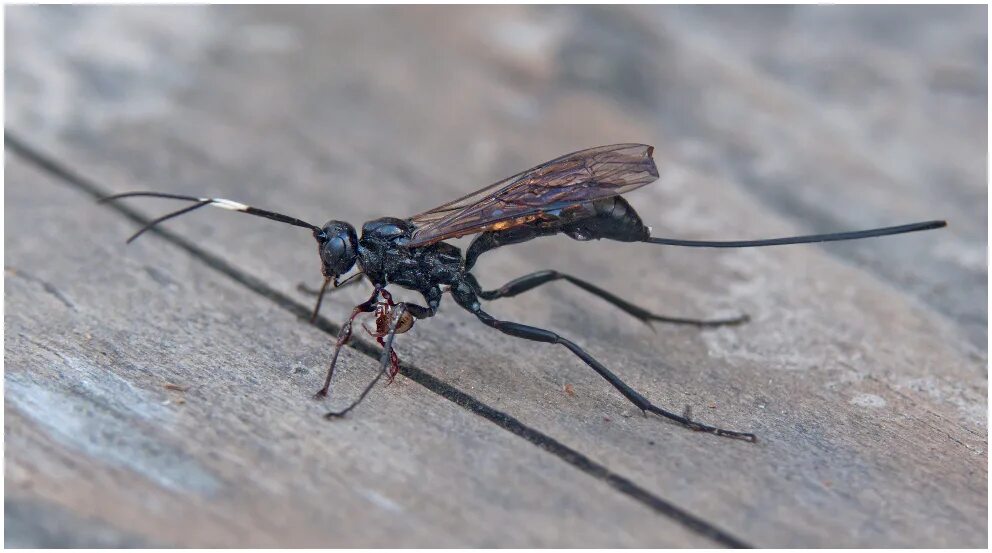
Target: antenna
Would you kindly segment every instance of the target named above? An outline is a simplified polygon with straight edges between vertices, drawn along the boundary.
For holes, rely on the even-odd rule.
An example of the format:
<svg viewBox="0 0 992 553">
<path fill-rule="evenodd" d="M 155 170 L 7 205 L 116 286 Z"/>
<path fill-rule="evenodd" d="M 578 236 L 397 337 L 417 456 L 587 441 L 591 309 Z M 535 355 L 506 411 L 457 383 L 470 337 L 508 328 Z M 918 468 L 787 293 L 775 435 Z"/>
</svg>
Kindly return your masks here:
<svg viewBox="0 0 992 553">
<path fill-rule="evenodd" d="M 138 191 L 140 192 L 130 192 L 113 195 L 99 199 L 100 203 L 131 197 L 149 197 L 193 201 L 195 204 L 160 217 L 150 222 L 127 240 L 128 244 L 146 231 L 167 220 L 209 205 L 225 209 L 249 214 L 320 232 L 321 228 L 296 218 L 270 211 L 260 209 L 222 198 L 204 198 L 166 193 Z"/>
</svg>

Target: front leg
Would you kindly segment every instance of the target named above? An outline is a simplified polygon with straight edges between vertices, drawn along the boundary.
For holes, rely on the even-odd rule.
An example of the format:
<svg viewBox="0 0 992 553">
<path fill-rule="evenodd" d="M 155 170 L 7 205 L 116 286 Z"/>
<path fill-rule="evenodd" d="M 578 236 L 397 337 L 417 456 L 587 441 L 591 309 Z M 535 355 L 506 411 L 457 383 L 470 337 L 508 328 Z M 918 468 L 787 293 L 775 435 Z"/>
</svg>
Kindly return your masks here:
<svg viewBox="0 0 992 553">
<path fill-rule="evenodd" d="M 317 296 L 316 303 L 309 320 L 312 325 L 315 322 L 319 314 L 323 298 L 329 286 L 333 283 L 333 289 L 343 288 L 343 287 L 361 282 L 364 275 L 361 271 L 350 276 L 343 281 L 339 282 L 336 277 L 333 279 L 325 278 L 319 290 L 312 290 L 303 283 L 299 283 L 297 287 L 299 291 L 312 296 Z"/>
<path fill-rule="evenodd" d="M 360 394 L 358 398 L 345 408 L 338 411 L 332 411 L 325 414 L 326 419 L 332 419 L 339 418 L 344 416 L 362 402 L 375 385 L 387 371 L 390 360 L 393 356 L 392 346 L 397 332 L 397 325 L 405 313 L 402 302 L 395 312 L 395 316 L 391 322 L 383 345 L 383 352 L 380 358 L 380 369 L 376 376 L 366 387 Z"/>
<path fill-rule="evenodd" d="M 315 394 L 315 398 L 319 399 L 327 396 L 338 356 L 342 347 L 349 342 L 352 332 L 352 327 L 354 319 L 360 314 L 374 312 L 380 293 L 384 291 L 377 287 L 367 301 L 354 307 L 352 313 L 340 329 L 323 387 Z"/>
</svg>

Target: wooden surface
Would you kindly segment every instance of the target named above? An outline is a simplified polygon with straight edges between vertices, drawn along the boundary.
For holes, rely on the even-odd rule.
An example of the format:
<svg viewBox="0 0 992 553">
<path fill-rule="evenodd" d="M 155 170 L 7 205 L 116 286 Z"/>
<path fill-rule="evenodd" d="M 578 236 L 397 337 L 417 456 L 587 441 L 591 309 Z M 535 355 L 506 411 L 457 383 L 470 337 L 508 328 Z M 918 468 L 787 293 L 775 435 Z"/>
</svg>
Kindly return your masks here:
<svg viewBox="0 0 992 553">
<path fill-rule="evenodd" d="M 5 348 L 6 545 L 45 545 L 829 546 L 984 546 L 987 542 L 986 8 L 609 9 L 597 8 L 16 8 L 7 9 Z M 314 400 L 337 325 L 365 290 L 351 288 L 331 296 L 316 327 L 300 319 L 312 301 L 295 287 L 320 283 L 312 240 L 305 231 L 215 210 L 179 219 L 125 247 L 139 221 L 176 207 L 169 201 L 97 206 L 95 196 L 136 188 L 225 197 L 315 221 L 410 215 L 567 151 L 621 141 L 653 143 L 663 179 L 628 196 L 658 236 L 745 239 L 948 218 L 948 230 L 858 243 L 724 252 L 546 238 L 485 256 L 476 271 L 487 287 L 542 268 L 576 273 L 661 313 L 684 316 L 751 315 L 746 326 L 703 331 L 660 325 L 652 330 L 564 283 L 489 306 L 499 317 L 548 327 L 574 339 L 653 401 L 677 411 L 689 403 L 697 419 L 759 434 L 755 445 L 698 435 L 640 413 L 567 352 L 492 332 L 447 300 L 438 316 L 397 339 L 404 374 L 341 422 L 327 423 Z M 345 351 L 329 404 L 341 405 L 374 375 L 376 352 L 367 342 Z"/>
</svg>

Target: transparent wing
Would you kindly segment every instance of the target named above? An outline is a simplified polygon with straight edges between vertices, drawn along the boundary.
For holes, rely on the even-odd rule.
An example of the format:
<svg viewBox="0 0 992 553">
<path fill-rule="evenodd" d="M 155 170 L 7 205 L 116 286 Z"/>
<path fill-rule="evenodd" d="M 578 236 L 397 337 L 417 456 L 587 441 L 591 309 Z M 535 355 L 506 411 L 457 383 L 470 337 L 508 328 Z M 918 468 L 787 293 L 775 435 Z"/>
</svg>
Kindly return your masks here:
<svg viewBox="0 0 992 553">
<path fill-rule="evenodd" d="M 408 246 L 414 247 L 489 230 L 501 230 L 536 220 L 556 217 L 560 211 L 571 206 L 593 200 L 622 194 L 656 180 L 659 174 L 652 158 L 653 147 L 641 144 L 619 144 L 593 148 L 568 154 L 508 178 L 468 195 L 409 218 L 417 227 Z"/>
</svg>

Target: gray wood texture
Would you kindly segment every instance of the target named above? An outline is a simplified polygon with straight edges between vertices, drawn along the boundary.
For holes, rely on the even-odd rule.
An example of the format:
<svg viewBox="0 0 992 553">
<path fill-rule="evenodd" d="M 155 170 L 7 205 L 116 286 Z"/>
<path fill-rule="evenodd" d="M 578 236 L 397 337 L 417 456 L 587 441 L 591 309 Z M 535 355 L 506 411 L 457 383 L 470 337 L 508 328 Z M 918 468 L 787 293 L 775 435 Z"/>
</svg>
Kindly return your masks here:
<svg viewBox="0 0 992 553">
<path fill-rule="evenodd" d="M 987 541 L 986 8 L 348 8 L 18 8 L 7 10 L 5 339 L 6 545 L 921 546 L 983 546 Z M 578 274 L 661 313 L 686 316 L 750 314 L 746 326 L 701 331 L 661 325 L 650 329 L 564 283 L 488 307 L 501 318 L 547 327 L 572 338 L 655 402 L 676 411 L 689 404 L 698 420 L 759 434 L 757 445 L 698 435 L 640 413 L 568 352 L 512 339 L 482 326 L 447 300 L 439 315 L 396 340 L 405 371 L 343 421 L 327 424 L 314 400 L 338 322 L 365 292 L 353 287 L 330 296 L 317 327 L 300 320 L 312 301 L 296 285 L 320 283 L 312 240 L 304 230 L 214 210 L 181 218 L 125 248 L 123 241 L 138 223 L 177 205 L 147 200 L 114 207 L 93 203 L 98 194 L 143 189 L 225 197 L 315 221 L 410 215 L 567 151 L 626 140 L 654 144 L 663 179 L 628 196 L 658 235 L 703 238 L 755 238 L 948 218 L 948 230 L 858 243 L 715 252 L 554 238 L 499 251 L 482 258 L 477 271 L 487 287 L 542 268 Z M 329 405 L 343 404 L 374 374 L 376 353 L 367 341 L 345 351 Z"/>
</svg>

